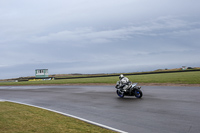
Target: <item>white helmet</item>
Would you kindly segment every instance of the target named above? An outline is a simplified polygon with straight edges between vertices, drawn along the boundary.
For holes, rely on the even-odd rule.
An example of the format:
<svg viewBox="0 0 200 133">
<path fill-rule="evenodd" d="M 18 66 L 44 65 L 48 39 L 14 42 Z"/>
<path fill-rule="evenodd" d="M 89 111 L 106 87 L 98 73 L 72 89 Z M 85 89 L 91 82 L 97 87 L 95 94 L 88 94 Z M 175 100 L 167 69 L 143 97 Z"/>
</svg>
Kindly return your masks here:
<svg viewBox="0 0 200 133">
<path fill-rule="evenodd" d="M 123 74 L 120 74 L 119 79 L 122 80 L 120 79 L 124 78 Z"/>
</svg>

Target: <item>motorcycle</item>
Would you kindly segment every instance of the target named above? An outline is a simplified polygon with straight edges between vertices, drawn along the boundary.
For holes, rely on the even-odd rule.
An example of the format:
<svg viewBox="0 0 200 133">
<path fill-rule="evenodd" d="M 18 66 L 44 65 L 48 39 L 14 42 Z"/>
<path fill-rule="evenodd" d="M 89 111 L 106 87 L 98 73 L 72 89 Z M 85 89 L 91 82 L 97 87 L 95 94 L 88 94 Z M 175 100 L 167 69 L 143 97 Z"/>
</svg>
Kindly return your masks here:
<svg viewBox="0 0 200 133">
<path fill-rule="evenodd" d="M 125 96 L 135 96 L 137 98 L 141 98 L 143 95 L 142 91 L 140 89 L 142 88 L 139 86 L 137 86 L 137 83 L 131 83 L 131 81 L 128 85 L 128 88 L 126 90 L 122 89 L 124 88 L 119 86 L 120 84 L 120 82 L 118 81 L 115 87 L 117 89 L 116 92 L 119 97 L 122 98 Z"/>
</svg>

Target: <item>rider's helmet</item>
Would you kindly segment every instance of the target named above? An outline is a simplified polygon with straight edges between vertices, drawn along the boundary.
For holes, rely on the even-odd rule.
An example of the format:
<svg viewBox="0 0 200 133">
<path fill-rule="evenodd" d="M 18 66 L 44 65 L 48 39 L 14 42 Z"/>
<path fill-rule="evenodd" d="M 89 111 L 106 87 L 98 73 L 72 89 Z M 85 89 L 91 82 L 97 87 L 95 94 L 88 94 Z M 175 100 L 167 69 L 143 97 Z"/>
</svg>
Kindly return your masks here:
<svg viewBox="0 0 200 133">
<path fill-rule="evenodd" d="M 120 74 L 119 79 L 122 80 L 120 79 L 124 78 L 123 74 Z"/>
</svg>

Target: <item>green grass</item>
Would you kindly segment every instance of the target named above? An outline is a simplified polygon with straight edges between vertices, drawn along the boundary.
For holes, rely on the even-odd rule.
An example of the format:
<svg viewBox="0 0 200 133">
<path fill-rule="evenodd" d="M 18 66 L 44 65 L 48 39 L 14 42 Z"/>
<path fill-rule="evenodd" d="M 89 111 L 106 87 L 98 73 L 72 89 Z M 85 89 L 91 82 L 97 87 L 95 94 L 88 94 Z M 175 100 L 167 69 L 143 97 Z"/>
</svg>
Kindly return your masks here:
<svg viewBox="0 0 200 133">
<path fill-rule="evenodd" d="M 133 75 L 127 76 L 132 82 L 145 83 L 166 83 L 185 84 L 200 84 L 200 71 L 191 71 L 189 72 L 185 72 L 167 73 L 151 74 L 137 75 Z M 114 84 L 115 84 L 118 79 L 118 76 L 113 76 L 111 77 L 106 77 L 90 78 L 86 78 L 68 79 L 63 79 L 48 81 L 37 81 L 13 82 L 1 82 L 0 85 L 29 85 L 52 84 L 80 84 L 95 83 Z"/>
<path fill-rule="evenodd" d="M 25 133 L 29 132 L 48 133 L 65 133 L 69 132 L 74 133 L 84 132 L 95 133 L 102 133 L 102 132 L 106 133 L 110 133 L 114 131 L 112 131 L 96 126 L 76 119 L 59 114 L 49 111 L 37 108 L 19 104 L 8 102 L 0 102 L 0 132 L 3 133 Z"/>
<path fill-rule="evenodd" d="M 152 74 L 138 75 L 133 75 L 127 76 L 130 80 L 130 81 L 134 82 L 143 83 L 167 83 L 184 84 L 200 84 L 200 72 L 198 71 L 194 72 L 187 72 L 169 73 Z M 118 76 L 114 76 L 112 77 L 103 77 L 95 78 L 71 79 L 63 80 L 59 82 L 61 82 L 69 84 L 82 83 L 82 84 L 87 83 L 100 83 L 115 84 L 118 79 Z"/>
<path fill-rule="evenodd" d="M 167 83 L 184 84 L 200 84 L 200 72 L 198 71 L 194 72 L 186 72 L 170 73 L 154 74 L 141 75 L 133 76 L 128 76 L 130 80 L 135 82 L 142 83 Z"/>
</svg>

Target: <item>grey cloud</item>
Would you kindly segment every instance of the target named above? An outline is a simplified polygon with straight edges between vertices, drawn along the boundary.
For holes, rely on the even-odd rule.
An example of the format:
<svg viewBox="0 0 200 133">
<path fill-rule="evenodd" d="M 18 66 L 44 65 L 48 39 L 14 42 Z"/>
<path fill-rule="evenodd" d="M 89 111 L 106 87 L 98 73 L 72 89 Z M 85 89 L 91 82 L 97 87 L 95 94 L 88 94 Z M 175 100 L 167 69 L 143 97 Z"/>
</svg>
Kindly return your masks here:
<svg viewBox="0 0 200 133">
<path fill-rule="evenodd" d="M 166 0 L 161 1 L 155 0 L 142 0 L 138 1 L 132 0 L 111 0 L 107 1 L 77 0 L 70 1 L 62 0 L 57 1 L 55 0 L 34 1 L 20 0 L 17 1 L 11 0 L 0 2 L 0 46 L 1 50 L 0 57 L 0 78 L 4 78 L 6 74 L 11 77 L 15 75 L 18 76 L 33 75 L 32 70 L 38 68 L 49 68 L 50 73 L 77 73 L 121 72 L 142 71 L 149 69 L 157 69 L 157 67 L 175 67 L 183 65 L 199 65 L 199 61 L 196 57 L 200 56 L 199 51 L 200 49 L 199 40 L 200 31 L 199 8 L 200 1 L 176 0 L 178 1 Z"/>
<path fill-rule="evenodd" d="M 188 21 L 172 17 L 166 16 L 167 17 L 158 18 L 154 20 L 148 21 L 139 25 L 134 25 L 134 24 L 126 26 L 127 27 L 118 27 L 118 29 L 100 30 L 98 30 L 94 28 L 84 27 L 86 28 L 79 28 L 72 30 L 66 30 L 53 33 L 49 33 L 48 35 L 42 36 L 37 36 L 30 38 L 30 42 L 41 43 L 48 43 L 52 41 L 75 41 L 86 42 L 91 43 L 89 42 L 95 43 L 95 42 L 99 43 L 103 43 L 112 42 L 112 40 L 124 40 L 132 38 L 139 35 L 142 36 L 163 36 L 167 35 L 169 37 L 187 35 L 191 34 L 193 32 L 199 32 L 199 28 L 200 24 L 199 22 L 188 22 Z"/>
</svg>

